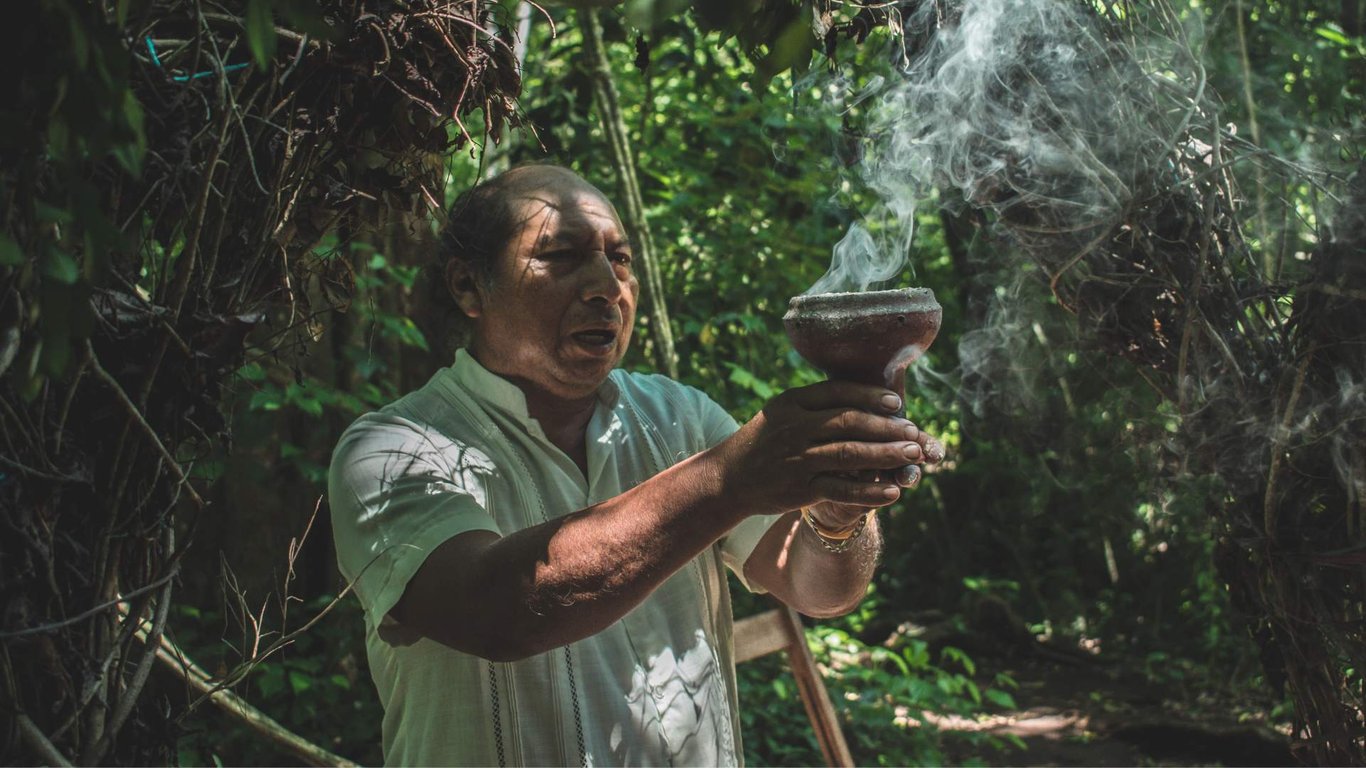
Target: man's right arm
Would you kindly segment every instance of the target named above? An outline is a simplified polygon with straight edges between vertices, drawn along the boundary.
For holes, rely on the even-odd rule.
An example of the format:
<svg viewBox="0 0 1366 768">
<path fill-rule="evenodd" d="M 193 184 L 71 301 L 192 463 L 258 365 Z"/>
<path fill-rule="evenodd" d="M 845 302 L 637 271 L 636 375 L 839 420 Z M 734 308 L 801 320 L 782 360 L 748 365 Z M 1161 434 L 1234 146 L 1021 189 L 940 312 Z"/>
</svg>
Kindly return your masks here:
<svg viewBox="0 0 1366 768">
<path fill-rule="evenodd" d="M 455 649 L 497 661 L 524 658 L 595 634 L 625 615 L 671 575 L 749 515 L 782 513 L 824 500 L 873 508 L 891 503 L 900 495 L 897 485 L 844 479 L 836 474 L 905 465 L 907 421 L 887 415 L 897 409 L 883 404 L 886 389 L 829 382 L 782 394 L 727 440 L 666 470 L 622 494 L 588 508 L 502 537 L 485 530 L 456 535 L 435 548 L 410 580 L 390 615 L 408 628 Z"/>
</svg>

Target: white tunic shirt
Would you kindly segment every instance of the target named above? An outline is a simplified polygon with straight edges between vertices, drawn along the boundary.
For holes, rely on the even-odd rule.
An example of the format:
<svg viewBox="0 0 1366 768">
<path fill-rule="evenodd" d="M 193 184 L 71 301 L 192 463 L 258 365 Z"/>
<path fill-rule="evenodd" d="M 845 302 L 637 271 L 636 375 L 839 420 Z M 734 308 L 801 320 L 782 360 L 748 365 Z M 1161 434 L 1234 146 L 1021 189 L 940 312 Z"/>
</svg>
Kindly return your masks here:
<svg viewBox="0 0 1366 768">
<path fill-rule="evenodd" d="M 451 367 L 441 370 L 424 387 L 349 426 L 334 452 L 329 481 L 330 504 L 339 565 L 365 608 L 369 665 L 384 707 L 383 742 L 386 763 L 410 765 L 733 765 L 742 762 L 732 653 L 732 619 L 723 563 L 743 578 L 742 565 L 774 518 L 750 518 L 677 572 L 624 618 L 592 637 L 521 661 L 495 664 L 416 635 L 387 616 L 428 554 L 440 543 L 465 531 L 486 530 L 504 534 L 533 526 L 618 495 L 669 466 L 726 438 L 738 427 L 725 411 L 698 391 L 665 378 L 614 371 L 602 388 L 587 433 L 587 478 L 527 414 L 523 392 L 461 351 Z"/>
</svg>

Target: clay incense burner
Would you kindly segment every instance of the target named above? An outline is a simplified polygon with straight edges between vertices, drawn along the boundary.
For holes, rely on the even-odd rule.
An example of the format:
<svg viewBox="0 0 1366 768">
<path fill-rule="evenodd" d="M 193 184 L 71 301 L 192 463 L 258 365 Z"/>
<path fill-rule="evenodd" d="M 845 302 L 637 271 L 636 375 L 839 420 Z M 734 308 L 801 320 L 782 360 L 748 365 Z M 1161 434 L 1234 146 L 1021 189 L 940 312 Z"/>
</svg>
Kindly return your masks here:
<svg viewBox="0 0 1366 768">
<path fill-rule="evenodd" d="M 857 293 L 833 293 L 793 297 L 784 320 L 785 331 L 798 353 L 832 378 L 882 386 L 903 394 L 906 367 L 930 347 L 940 327 L 942 311 L 931 290 L 923 288 L 902 289 Z"/>
<path fill-rule="evenodd" d="M 942 311 L 931 290 L 922 287 L 874 292 L 819 294 L 793 297 L 784 320 L 785 329 L 797 352 L 832 378 L 885 387 L 904 396 L 906 368 L 929 348 L 940 328 Z M 909 465 L 894 473 L 895 481 L 904 486 L 912 485 L 920 475 L 920 467 Z M 882 482 L 890 478 L 880 470 L 852 474 L 871 482 Z"/>
</svg>

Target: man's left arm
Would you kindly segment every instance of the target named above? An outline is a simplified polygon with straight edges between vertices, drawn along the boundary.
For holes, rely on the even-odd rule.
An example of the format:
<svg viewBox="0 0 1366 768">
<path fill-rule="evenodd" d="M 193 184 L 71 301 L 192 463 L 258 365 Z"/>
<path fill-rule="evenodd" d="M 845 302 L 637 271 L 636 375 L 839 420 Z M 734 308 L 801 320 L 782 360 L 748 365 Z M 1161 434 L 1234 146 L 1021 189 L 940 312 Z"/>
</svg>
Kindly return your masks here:
<svg viewBox="0 0 1366 768">
<path fill-rule="evenodd" d="M 808 511 L 811 520 L 804 520 L 802 510 L 794 510 L 779 517 L 762 537 L 744 565 L 745 580 L 763 588 L 800 613 L 817 618 L 828 618 L 846 614 L 860 603 L 875 570 L 882 543 L 877 513 L 866 509 L 822 502 Z M 919 465 L 939 463 L 944 455 L 943 446 L 930 435 L 920 431 L 917 441 L 921 448 L 921 456 L 899 484 L 906 488 L 915 487 L 922 473 Z M 824 537 L 817 529 L 833 535 Z"/>
</svg>

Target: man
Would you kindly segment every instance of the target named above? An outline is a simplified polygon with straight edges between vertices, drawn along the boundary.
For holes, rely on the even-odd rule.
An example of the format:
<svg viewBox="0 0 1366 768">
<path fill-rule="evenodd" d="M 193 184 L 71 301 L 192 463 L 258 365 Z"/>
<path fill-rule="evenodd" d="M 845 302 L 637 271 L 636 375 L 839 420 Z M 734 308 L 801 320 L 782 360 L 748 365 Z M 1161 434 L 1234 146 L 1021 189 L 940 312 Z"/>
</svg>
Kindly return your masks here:
<svg viewBox="0 0 1366 768">
<path fill-rule="evenodd" d="M 731 619 L 723 563 L 753 589 L 766 590 L 809 616 L 837 616 L 858 604 L 873 571 L 880 536 L 871 511 L 899 497 L 898 468 L 941 458 L 940 445 L 901 417 L 899 395 L 876 387 L 828 382 L 781 394 L 741 428 L 703 394 L 661 376 L 632 375 L 615 369 L 629 345 L 638 294 L 629 241 L 609 200 L 591 185 L 563 167 L 531 166 L 510 171 L 466 194 L 453 208 L 446 239 L 446 291 L 473 326 L 469 345 L 425 386 L 349 427 L 333 455 L 329 491 L 339 563 L 367 611 L 367 653 L 384 708 L 385 761 L 394 764 L 738 764 L 741 759 L 731 645 Z"/>
</svg>

